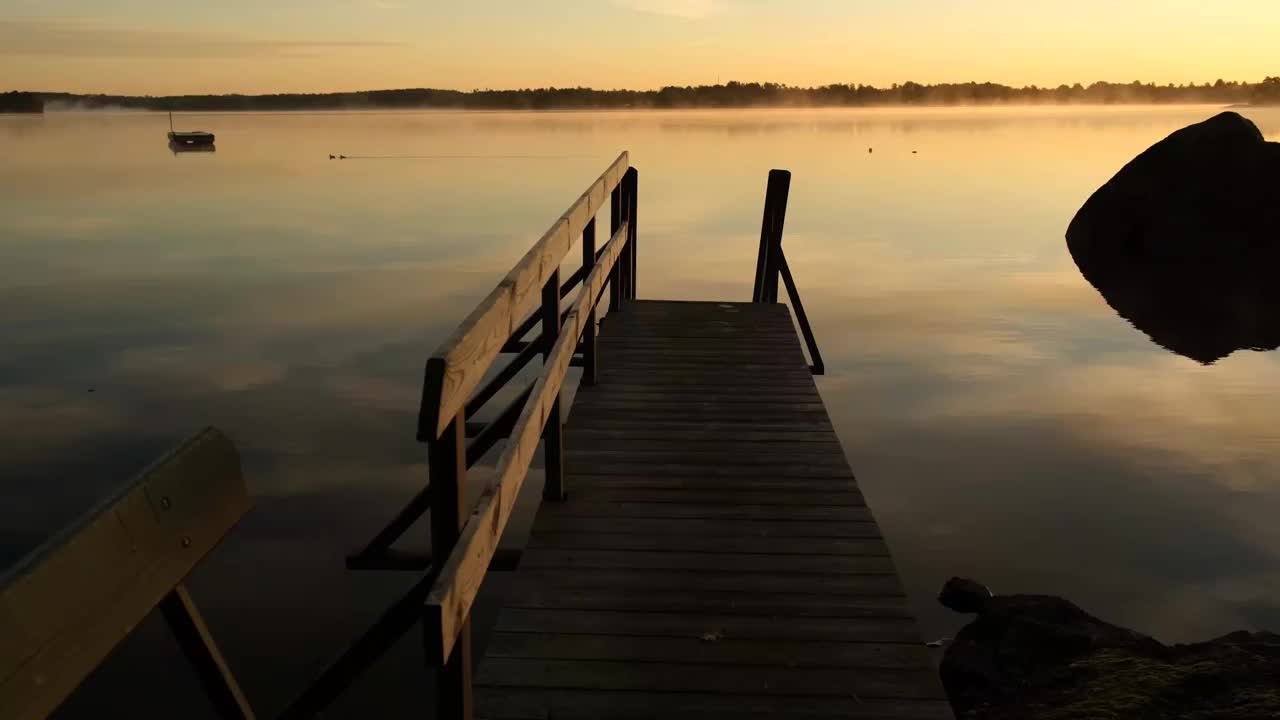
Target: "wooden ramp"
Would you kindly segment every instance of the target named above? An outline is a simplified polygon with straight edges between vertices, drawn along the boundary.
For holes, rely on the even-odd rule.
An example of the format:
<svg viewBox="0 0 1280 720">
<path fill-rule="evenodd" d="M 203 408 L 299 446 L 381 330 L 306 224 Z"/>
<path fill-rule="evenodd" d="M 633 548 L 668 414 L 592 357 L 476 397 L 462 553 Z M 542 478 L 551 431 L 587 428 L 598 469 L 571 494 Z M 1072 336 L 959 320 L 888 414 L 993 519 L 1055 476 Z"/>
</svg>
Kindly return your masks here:
<svg viewBox="0 0 1280 720">
<path fill-rule="evenodd" d="M 887 547 L 854 479 L 804 358 L 788 308 L 783 304 L 635 301 L 606 317 L 599 339 L 600 382 L 578 390 L 565 431 L 565 502 L 542 504 L 523 560 L 475 678 L 477 715 L 489 718 L 599 719 L 604 718 L 951 718 L 952 714 L 902 593 Z"/>
</svg>

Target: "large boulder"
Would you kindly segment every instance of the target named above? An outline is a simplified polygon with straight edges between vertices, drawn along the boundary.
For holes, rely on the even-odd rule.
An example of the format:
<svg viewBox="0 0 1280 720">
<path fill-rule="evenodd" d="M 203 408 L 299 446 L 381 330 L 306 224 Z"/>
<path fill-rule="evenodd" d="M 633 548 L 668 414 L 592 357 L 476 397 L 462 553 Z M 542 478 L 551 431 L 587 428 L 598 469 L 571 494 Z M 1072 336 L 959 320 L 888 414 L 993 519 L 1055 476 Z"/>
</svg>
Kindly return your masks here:
<svg viewBox="0 0 1280 720">
<path fill-rule="evenodd" d="M 965 720 L 1065 720 L 1077 718 L 1155 718 L 1211 720 L 1249 720 L 1280 717 L 1280 636 L 1269 633 L 1235 633 L 1202 644 L 1166 646 L 1145 635 L 1101 621 L 1063 598 L 1040 595 L 994 595 L 984 602 L 978 618 L 962 629 L 946 651 L 940 667 L 941 678 L 957 716 Z M 954 600 L 958 582 L 953 578 L 939 600 Z M 979 584 L 963 580 L 967 595 L 981 597 Z"/>
<path fill-rule="evenodd" d="M 1280 144 L 1266 142 L 1255 124 L 1234 112 L 1227 112 L 1177 131 L 1136 157 L 1088 199 L 1067 228 L 1067 245 L 1080 271 L 1116 311 L 1163 346 L 1208 365 L 1238 349 L 1274 349 L 1280 346 Z"/>
</svg>

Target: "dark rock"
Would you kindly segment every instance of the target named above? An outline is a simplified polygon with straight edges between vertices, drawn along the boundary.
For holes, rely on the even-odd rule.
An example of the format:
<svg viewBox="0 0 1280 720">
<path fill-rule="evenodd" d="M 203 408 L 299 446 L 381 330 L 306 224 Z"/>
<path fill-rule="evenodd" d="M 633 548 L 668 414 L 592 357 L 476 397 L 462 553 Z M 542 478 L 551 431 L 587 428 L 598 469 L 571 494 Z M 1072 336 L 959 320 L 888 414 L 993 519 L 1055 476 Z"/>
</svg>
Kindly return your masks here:
<svg viewBox="0 0 1280 720">
<path fill-rule="evenodd" d="M 1067 245 L 1080 271 L 1116 311 L 1164 347 L 1207 364 L 1240 349 L 1276 349 L 1280 341 L 1280 144 L 1267 142 L 1254 124 L 1236 113 L 1226 112 L 1178 131 L 1140 154 L 1090 197 L 1072 221 L 1067 232 Z"/>
<path fill-rule="evenodd" d="M 945 653 L 940 669 L 942 680 L 958 717 L 976 720 L 1066 720 L 1070 718 L 1188 718 L 1220 720 L 1280 717 L 1280 636 L 1269 633 L 1236 633 L 1202 644 L 1166 646 L 1140 633 L 1104 622 L 1062 598 L 1038 595 L 992 596 L 978 618 L 962 629 Z"/>
<path fill-rule="evenodd" d="M 985 586 L 971 579 L 953 577 L 945 583 L 938 597 L 939 602 L 945 607 L 960 613 L 980 613 L 987 607 L 992 597 L 990 590 Z"/>
</svg>

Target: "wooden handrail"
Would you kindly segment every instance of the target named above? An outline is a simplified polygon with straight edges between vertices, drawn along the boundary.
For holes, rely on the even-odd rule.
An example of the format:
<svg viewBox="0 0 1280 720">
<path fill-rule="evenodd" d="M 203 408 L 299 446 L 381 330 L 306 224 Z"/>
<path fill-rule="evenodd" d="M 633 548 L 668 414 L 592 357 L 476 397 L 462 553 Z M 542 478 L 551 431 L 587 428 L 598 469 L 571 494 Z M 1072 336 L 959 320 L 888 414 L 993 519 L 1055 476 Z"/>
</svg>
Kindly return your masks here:
<svg viewBox="0 0 1280 720">
<path fill-rule="evenodd" d="M 191 570 L 249 510 L 250 504 L 235 447 L 221 432 L 209 427 L 137 476 L 116 494 L 36 550 L 0 579 L 0 719 L 42 718 L 50 714 L 153 608 L 160 606 L 183 651 L 196 668 L 221 717 L 252 717 L 252 713 L 182 583 Z"/>
<path fill-rule="evenodd" d="M 624 151 L 604 173 L 570 207 L 535 244 L 498 285 L 428 359 L 418 426 L 418 440 L 427 441 L 439 437 L 483 378 L 491 363 L 511 337 L 513 331 L 538 301 L 541 288 L 559 265 L 588 223 L 604 205 L 630 166 L 628 153 Z"/>
<path fill-rule="evenodd" d="M 615 265 L 625 252 L 630 234 L 630 223 L 623 223 L 608 242 L 584 282 L 553 349 L 511 434 L 512 438 L 500 456 L 494 476 L 462 529 L 427 598 L 424 611 L 424 635 L 429 661 L 441 664 L 447 661 L 462 630 L 528 471 L 548 417 L 560 397 L 560 392 L 572 356 L 586 325 L 586 321 Z"/>
</svg>

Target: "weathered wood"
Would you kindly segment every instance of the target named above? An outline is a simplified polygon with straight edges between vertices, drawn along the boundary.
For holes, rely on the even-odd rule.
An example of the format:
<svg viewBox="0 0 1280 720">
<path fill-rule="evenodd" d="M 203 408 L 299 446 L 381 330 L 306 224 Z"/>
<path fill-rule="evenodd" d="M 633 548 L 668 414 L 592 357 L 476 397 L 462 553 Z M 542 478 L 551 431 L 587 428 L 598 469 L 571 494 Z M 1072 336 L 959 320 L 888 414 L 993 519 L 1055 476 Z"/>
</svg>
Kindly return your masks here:
<svg viewBox="0 0 1280 720">
<path fill-rule="evenodd" d="M 852 674 L 844 668 L 765 666 L 737 666 L 729 673 L 721 666 L 686 663 L 636 663 L 593 659 L 589 661 L 574 660 L 511 658 L 494 658 L 486 662 L 477 678 L 477 683 L 514 687 L 570 688 L 575 689 L 735 693 L 749 689 L 764 694 L 846 696 L 850 693 L 869 698 L 940 699 L 940 688 L 934 690 L 926 680 L 933 672 L 925 668 L 882 670 L 871 667 Z"/>
<path fill-rule="evenodd" d="M 118 493 L 28 556 L 0 579 L 0 718 L 45 718 L 192 569 L 251 507 L 237 452 L 228 438 L 209 427 L 140 474 Z"/>
<path fill-rule="evenodd" d="M 584 281 L 582 290 L 574 302 L 555 345 L 507 444 L 500 457 L 492 479 L 480 498 L 429 595 L 424 610 L 425 624 L 435 630 L 440 645 L 427 649 L 430 657 L 449 659 L 456 638 L 470 610 L 511 513 L 554 403 L 558 403 L 562 384 L 589 310 L 625 246 L 627 234 L 625 225 L 610 239 L 592 271 Z"/>
<path fill-rule="evenodd" d="M 432 498 L 431 509 L 432 573 L 438 577 L 456 546 L 466 520 L 466 481 L 467 463 L 465 437 L 465 410 L 459 409 L 453 419 L 438 436 L 428 444 L 428 457 Z M 437 668 L 436 716 L 442 720 L 470 720 L 474 712 L 472 684 L 472 666 L 469 617 L 459 617 L 455 626 L 445 629 L 434 613 L 423 611 L 422 638 L 428 664 Z M 447 631 L 450 636 L 450 644 L 455 651 L 451 654 L 435 655 L 443 642 L 442 637 Z"/>
<path fill-rule="evenodd" d="M 500 614 L 496 630 L 508 632 L 537 632 L 607 634 L 621 636 L 657 636 L 700 638 L 708 634 L 721 637 L 760 640 L 802 640 L 920 644 L 918 629 L 911 618 L 819 618 L 803 617 L 787 618 L 734 615 L 639 612 L 532 609 L 508 607 Z"/>
<path fill-rule="evenodd" d="M 582 340 L 583 372 L 581 382 L 583 386 L 591 386 L 596 384 L 598 380 L 597 345 L 597 314 L 594 304 L 590 309 L 587 316 Z M 595 229 L 597 220 L 593 217 L 584 230 L 582 237 L 582 247 L 583 261 L 582 270 L 585 276 L 594 267 L 597 258 Z"/>
<path fill-rule="evenodd" d="M 887 545 L 880 539 L 835 539 L 825 538 L 819 543 L 810 538 L 743 537 L 717 537 L 670 535 L 627 535 L 614 533 L 592 534 L 575 530 L 552 533 L 540 532 L 534 536 L 534 544 L 530 547 L 570 550 L 607 550 L 786 555 L 802 555 L 820 557 L 826 555 L 843 556 L 847 555 L 888 556 Z"/>
<path fill-rule="evenodd" d="M 904 603 L 902 586 L 895 575 L 827 575 L 807 573 L 754 572 L 625 568 L 619 569 L 574 567 L 563 565 L 547 565 L 543 567 L 522 566 L 517 576 L 519 580 L 547 587 L 567 587 L 584 594 L 603 587 L 613 590 L 628 590 L 636 594 L 669 591 L 695 594 L 727 592 L 748 595 L 779 594 L 801 594 L 828 598 L 847 595 L 863 597 L 894 597 Z M 520 603 L 519 597 L 512 597 L 511 603 Z"/>
<path fill-rule="evenodd" d="M 842 492 L 848 489 L 850 480 L 842 478 L 791 478 L 780 472 L 774 475 L 763 477 L 723 476 L 719 477 L 693 476 L 674 476 L 650 473 L 633 475 L 587 474 L 575 476 L 587 480 L 594 488 L 610 491 L 628 490 L 632 489 L 673 491 L 678 490 L 716 490 L 727 500 L 742 501 L 734 493 L 741 490 L 760 491 L 780 491 L 796 494 Z M 803 502 L 798 504 L 812 504 L 812 497 L 809 502 Z"/>
<path fill-rule="evenodd" d="M 617 637 L 608 635 L 498 632 L 490 638 L 486 651 L 486 657 L 629 661 L 671 663 L 685 662 L 703 665 L 813 667 L 904 669 L 919 669 L 929 664 L 929 652 L 923 645 L 913 644 L 801 641 L 763 641 L 724 637 L 713 643 L 690 637 L 630 637 L 621 643 Z M 638 596 L 629 594 L 624 601 Z"/>
<path fill-rule="evenodd" d="M 675 552 L 578 549 L 570 550 L 542 547 L 531 547 L 525 551 L 522 560 L 522 567 L 612 568 L 617 569 L 732 570 L 747 572 L 835 575 L 848 574 L 885 574 L 893 572 L 893 563 L 887 555 L 872 556 L 850 555 L 796 555 L 768 553 Z"/>
<path fill-rule="evenodd" d="M 638 425 L 604 428 L 578 424 L 571 436 L 573 442 L 588 442 L 592 440 L 611 442 L 632 439 L 639 445 L 652 443 L 667 444 L 677 443 L 693 445 L 718 444 L 723 441 L 723 425 L 668 422 L 657 426 L 649 425 Z M 838 440 L 831 427 L 820 429 L 791 429 L 783 425 L 772 428 L 734 429 L 733 442 L 775 443 L 800 443 L 804 442 L 828 444 Z"/>
<path fill-rule="evenodd" d="M 953 720 L 948 703 L 938 700 L 867 699 L 851 693 L 843 697 L 832 696 L 774 695 L 755 694 L 745 688 L 739 693 L 692 693 L 686 692 L 561 690 L 541 688 L 495 687 L 487 687 L 481 695 L 481 715 L 491 720 L 649 720 L 657 717 L 666 720 L 860 720 Z"/>
<path fill-rule="evenodd" d="M 616 501 L 591 501 L 584 499 L 577 499 L 566 507 L 565 513 L 591 517 L 678 518 L 771 520 L 780 521 L 808 521 L 812 520 L 831 521 L 863 522 L 873 520 L 870 511 L 864 506 L 847 506 L 829 507 L 806 505 L 790 505 L 784 506 L 762 505 L 689 504 Z"/>
<path fill-rule="evenodd" d="M 801 716 L 815 707 L 847 718 L 861 715 L 840 703 L 851 694 L 889 716 L 947 717 L 947 705 L 903 596 L 890 554 L 859 489 L 814 384 L 786 305 L 632 301 L 623 282 L 621 311 L 607 315 L 598 339 L 600 383 L 579 388 L 569 417 L 566 471 L 574 494 L 565 504 L 542 505 L 477 679 L 481 706 L 502 716 L 573 717 L 583 707 L 594 707 L 597 717 Z M 617 706 L 592 704 L 611 692 Z M 676 697 L 723 698 L 685 704 Z M 519 687 L 536 694 L 513 700 Z M 768 701 L 775 694 L 790 704 Z"/>
<path fill-rule="evenodd" d="M 558 502 L 565 498 L 562 402 L 559 390 L 549 402 L 549 409 L 542 433 L 544 453 L 544 478 L 543 499 Z M 542 291 L 542 334 L 544 367 L 548 365 L 560 334 L 559 319 L 560 315 L 559 273 L 556 269 Z M 575 337 L 572 344 L 578 342 Z"/>
<path fill-rule="evenodd" d="M 538 301 L 541 289 L 553 272 L 557 270 L 571 245 L 602 205 L 604 196 L 616 188 L 629 165 L 629 155 L 624 151 L 598 180 L 589 187 L 534 245 L 498 285 L 442 344 L 428 361 L 425 372 L 423 397 L 419 417 L 419 439 L 423 441 L 438 436 L 481 381 L 490 365 L 524 317 Z"/>
<path fill-rule="evenodd" d="M 770 617 L 813 617 L 910 618 L 899 598 L 890 596 L 855 596 L 827 594 L 710 592 L 705 590 L 695 593 L 679 590 L 654 589 L 638 592 L 631 588 L 582 588 L 558 584 L 533 584 L 519 581 L 513 588 L 513 596 L 506 607 L 552 609 L 633 612 L 662 612 L 682 614 L 707 614 L 750 615 Z M 832 661 L 819 656 L 808 658 L 813 663 L 828 663 Z"/>
<path fill-rule="evenodd" d="M 546 513 L 540 518 L 535 533 L 579 532 L 586 534 L 614 533 L 624 535 L 653 536 L 704 536 L 736 538 L 881 538 L 880 532 L 875 522 L 819 521 L 744 520 L 722 520 L 691 518 L 606 518 L 586 517 L 557 513 Z"/>
</svg>

